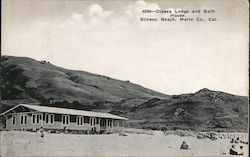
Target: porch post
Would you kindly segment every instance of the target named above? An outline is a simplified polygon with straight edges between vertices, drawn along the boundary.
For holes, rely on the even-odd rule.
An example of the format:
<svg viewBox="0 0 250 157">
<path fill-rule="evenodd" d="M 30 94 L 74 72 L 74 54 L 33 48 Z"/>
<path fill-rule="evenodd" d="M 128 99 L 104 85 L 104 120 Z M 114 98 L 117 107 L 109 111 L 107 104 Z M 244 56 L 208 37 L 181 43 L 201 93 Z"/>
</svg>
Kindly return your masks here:
<svg viewBox="0 0 250 157">
<path fill-rule="evenodd" d="M 122 129 L 124 132 L 124 121 L 122 121 Z"/>
<path fill-rule="evenodd" d="M 108 127 L 108 119 L 106 119 L 106 130 Z"/>
<path fill-rule="evenodd" d="M 115 120 L 111 119 L 111 132 L 115 131 L 114 130 L 114 126 L 113 128 L 114 124 L 113 126 L 114 121 Z"/>
<path fill-rule="evenodd" d="M 40 112 L 40 116 L 39 116 L 41 119 L 40 118 L 41 122 L 41 127 L 43 127 L 43 122 L 44 124 L 43 117 L 44 119 L 43 115 L 44 117 L 43 113 Z"/>
</svg>

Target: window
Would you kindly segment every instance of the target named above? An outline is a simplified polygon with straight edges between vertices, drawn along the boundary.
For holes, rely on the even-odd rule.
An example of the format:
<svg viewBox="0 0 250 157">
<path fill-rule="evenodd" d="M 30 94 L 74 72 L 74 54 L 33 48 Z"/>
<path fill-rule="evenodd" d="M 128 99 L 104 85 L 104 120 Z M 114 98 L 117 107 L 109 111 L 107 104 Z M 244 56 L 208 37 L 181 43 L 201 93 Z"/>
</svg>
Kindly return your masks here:
<svg viewBox="0 0 250 157">
<path fill-rule="evenodd" d="M 83 125 L 84 121 L 84 117 L 80 116 L 77 116 L 76 123 L 77 121 L 77 125 Z"/>
<path fill-rule="evenodd" d="M 40 123 L 41 115 L 39 114 L 33 114 L 32 117 L 32 123 L 35 124 L 39 124 Z"/>
<path fill-rule="evenodd" d="M 16 123 L 16 116 L 12 116 L 12 125 L 15 125 Z"/>
<path fill-rule="evenodd" d="M 50 123 L 53 124 L 54 122 L 54 115 L 52 113 L 50 116 Z"/>
<path fill-rule="evenodd" d="M 90 124 L 91 126 L 95 126 L 97 123 L 97 118 L 91 117 L 89 118 Z"/>
<path fill-rule="evenodd" d="M 45 123 L 48 124 L 53 124 L 54 122 L 54 115 L 52 114 L 45 114 Z"/>
<path fill-rule="evenodd" d="M 112 120 L 108 119 L 108 126 L 111 126 L 111 121 Z"/>
<path fill-rule="evenodd" d="M 87 117 L 84 117 L 84 123 L 89 123 L 89 119 L 91 118 Z"/>
<path fill-rule="evenodd" d="M 101 119 L 97 118 L 96 119 L 96 124 L 99 125 L 99 120 Z"/>
<path fill-rule="evenodd" d="M 45 123 L 49 123 L 49 115 L 47 113 L 45 116 Z"/>
<path fill-rule="evenodd" d="M 20 119 L 21 117 L 20 122 L 21 125 L 26 125 L 27 123 L 27 115 L 21 115 Z"/>
<path fill-rule="evenodd" d="M 69 115 L 62 115 L 62 124 L 67 125 L 69 124 Z"/>
<path fill-rule="evenodd" d="M 115 120 L 114 121 L 114 126 L 118 126 L 117 123 L 119 121 Z"/>
<path fill-rule="evenodd" d="M 119 121 L 119 126 L 122 127 L 123 127 L 124 123 L 123 121 Z"/>
<path fill-rule="evenodd" d="M 90 121 L 91 126 L 97 125 L 96 124 L 96 118 L 92 117 L 91 116 Z"/>
</svg>

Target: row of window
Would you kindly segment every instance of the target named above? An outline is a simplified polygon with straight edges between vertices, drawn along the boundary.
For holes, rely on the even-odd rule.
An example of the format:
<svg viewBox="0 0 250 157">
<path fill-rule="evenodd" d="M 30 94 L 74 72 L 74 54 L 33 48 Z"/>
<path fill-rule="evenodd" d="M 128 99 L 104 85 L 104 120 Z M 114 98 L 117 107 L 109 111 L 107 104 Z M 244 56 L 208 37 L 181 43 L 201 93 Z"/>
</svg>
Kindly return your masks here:
<svg viewBox="0 0 250 157">
<path fill-rule="evenodd" d="M 77 115 L 76 120 L 77 125 L 81 126 L 82 125 L 85 123 L 90 123 L 92 127 L 93 126 L 97 124 L 98 126 L 100 122 L 100 118 L 92 118 L 80 116 L 78 116 Z M 40 114 L 33 114 L 32 117 L 32 124 L 39 124 L 42 119 L 42 115 Z M 45 114 L 45 124 L 53 124 L 54 122 L 54 114 Z M 62 124 L 67 125 L 69 124 L 70 120 L 70 116 L 68 115 L 62 115 Z M 28 116 L 26 115 L 21 115 L 20 118 L 20 124 L 23 125 L 27 124 L 27 120 Z M 12 116 L 12 125 L 16 125 L 16 116 Z M 111 126 L 111 122 L 112 121 L 108 121 L 109 124 L 107 125 Z M 117 121 L 115 121 L 114 125 L 117 126 Z"/>
<path fill-rule="evenodd" d="M 92 126 L 97 124 L 98 126 L 99 122 L 99 118 L 91 118 L 82 116 L 78 116 L 77 115 L 76 120 L 77 125 L 81 126 L 82 125 L 85 123 L 88 123 L 89 124 L 90 122 L 91 126 Z M 68 115 L 62 115 L 62 124 L 67 125 L 68 125 L 70 120 L 70 116 Z"/>
<path fill-rule="evenodd" d="M 42 115 L 38 114 L 33 114 L 32 117 L 32 124 L 39 124 L 42 119 Z M 54 122 L 54 115 L 52 114 L 45 114 L 45 124 L 53 124 Z M 28 116 L 26 115 L 21 115 L 20 118 L 20 124 L 22 125 L 26 125 L 27 123 Z M 12 125 L 16 125 L 16 116 L 12 116 Z"/>
</svg>

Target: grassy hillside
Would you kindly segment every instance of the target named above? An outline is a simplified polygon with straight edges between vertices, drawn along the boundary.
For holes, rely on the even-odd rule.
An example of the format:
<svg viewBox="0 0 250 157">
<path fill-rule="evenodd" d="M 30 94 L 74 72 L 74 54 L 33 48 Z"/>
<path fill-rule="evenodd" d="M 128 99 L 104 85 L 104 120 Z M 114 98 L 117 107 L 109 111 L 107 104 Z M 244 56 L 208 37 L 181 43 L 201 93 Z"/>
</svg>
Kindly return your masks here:
<svg viewBox="0 0 250 157">
<path fill-rule="evenodd" d="M 81 71 L 77 71 L 69 70 L 55 66 L 45 61 L 38 61 L 29 58 L 19 57 L 3 56 L 1 64 L 2 72 L 4 73 L 2 83 L 3 92 L 2 95 L 2 100 L 22 100 L 27 99 L 28 101 L 37 102 L 45 101 L 51 99 L 55 101 L 61 101 L 66 100 L 69 102 L 77 101 L 84 104 L 91 104 L 94 102 L 104 101 L 117 102 L 126 99 L 131 98 L 147 100 L 155 97 L 160 98 L 166 98 L 168 96 L 129 82 L 130 81 L 122 81 L 103 76 Z"/>
<path fill-rule="evenodd" d="M 134 119 L 136 121 L 131 121 L 131 125 L 139 127 L 158 129 L 188 129 L 201 130 L 240 131 L 246 131 L 248 128 L 248 98 L 215 91 L 211 91 L 207 89 L 203 89 L 193 94 L 189 94 L 174 96 L 170 98 L 166 99 L 153 99 L 146 102 L 138 106 L 133 108 L 127 115 L 130 119 Z"/>
<path fill-rule="evenodd" d="M 33 59 L 22 57 L 2 56 L 1 59 L 1 90 L 1 98 L 0 112 L 1 112 L 19 103 L 35 103 L 52 106 L 61 107 L 108 112 L 130 118 L 129 126 L 140 128 L 161 129 L 185 129 L 204 130 L 239 131 L 246 131 L 248 124 L 248 98 L 229 94 L 223 92 L 213 91 L 207 89 L 203 89 L 195 93 L 179 95 L 166 95 L 143 87 L 132 83 L 128 81 L 122 81 L 103 76 L 81 71 L 68 70 L 60 67 L 55 66 L 45 61 L 37 61 Z"/>
</svg>

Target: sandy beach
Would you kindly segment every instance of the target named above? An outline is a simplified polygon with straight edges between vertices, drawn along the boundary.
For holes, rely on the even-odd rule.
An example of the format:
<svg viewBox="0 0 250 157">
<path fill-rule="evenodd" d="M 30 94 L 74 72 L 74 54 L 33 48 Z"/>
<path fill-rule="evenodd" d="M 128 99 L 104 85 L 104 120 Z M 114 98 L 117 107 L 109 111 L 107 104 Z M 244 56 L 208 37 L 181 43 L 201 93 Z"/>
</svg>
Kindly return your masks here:
<svg viewBox="0 0 250 157">
<path fill-rule="evenodd" d="M 55 134 L 45 133 L 45 135 L 42 139 L 39 132 L 4 131 L 1 131 L 1 157 L 10 156 L 230 156 L 228 153 L 231 145 L 229 139 L 219 139 L 215 141 L 211 141 L 210 139 L 198 139 L 195 137 L 182 137 L 175 135 L 170 135 L 166 136 L 160 135 L 127 134 L 129 136 L 119 136 L 118 134 L 102 135 L 85 135 L 63 134 Z M 183 150 L 179 149 L 182 141 L 186 141 L 190 145 L 190 150 Z M 244 145 L 245 157 L 248 154 L 247 145 Z"/>
</svg>

